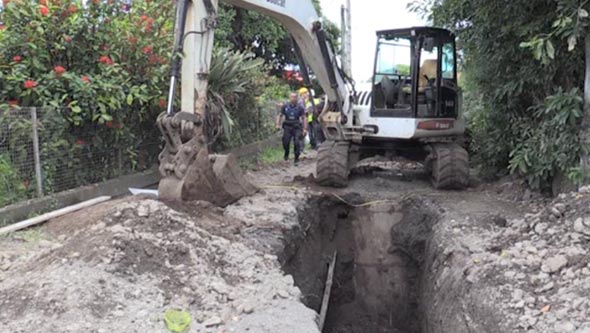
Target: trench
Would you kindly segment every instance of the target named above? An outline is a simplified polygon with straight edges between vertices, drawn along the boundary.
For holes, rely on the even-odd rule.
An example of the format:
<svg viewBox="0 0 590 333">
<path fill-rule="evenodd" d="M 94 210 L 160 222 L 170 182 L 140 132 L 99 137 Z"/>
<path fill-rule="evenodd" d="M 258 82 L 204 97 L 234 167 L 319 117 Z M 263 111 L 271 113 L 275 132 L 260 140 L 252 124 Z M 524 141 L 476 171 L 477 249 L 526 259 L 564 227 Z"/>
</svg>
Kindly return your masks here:
<svg viewBox="0 0 590 333">
<path fill-rule="evenodd" d="M 288 245 L 282 257 L 284 271 L 293 275 L 296 285 L 301 289 L 304 303 L 319 313 L 328 269 L 328 264 L 336 250 L 337 255 L 331 296 L 323 332 L 334 333 L 365 332 L 377 332 L 412 333 L 423 332 L 424 322 L 420 300 L 429 298 L 422 295 L 421 282 L 426 274 L 423 266 L 426 243 L 431 236 L 432 226 L 437 217 L 436 211 L 420 199 L 378 204 L 361 208 L 354 208 L 328 196 L 313 197 L 300 212 L 301 228 L 287 235 Z M 358 196 L 352 195 L 348 201 L 362 201 Z"/>
</svg>

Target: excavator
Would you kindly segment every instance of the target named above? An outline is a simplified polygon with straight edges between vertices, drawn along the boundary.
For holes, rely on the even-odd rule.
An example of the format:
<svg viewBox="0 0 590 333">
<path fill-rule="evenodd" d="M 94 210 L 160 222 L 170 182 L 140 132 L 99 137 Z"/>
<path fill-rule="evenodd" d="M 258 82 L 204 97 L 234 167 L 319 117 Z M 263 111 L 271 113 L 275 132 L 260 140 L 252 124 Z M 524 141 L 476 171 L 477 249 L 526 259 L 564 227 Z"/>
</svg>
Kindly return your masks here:
<svg viewBox="0 0 590 333">
<path fill-rule="evenodd" d="M 461 93 L 457 83 L 457 56 L 454 35 L 445 29 L 423 27 L 378 31 L 374 70 L 371 82 L 364 90 L 356 91 L 354 83 L 340 68 L 337 56 L 322 25 L 322 21 L 311 0 L 223 0 L 228 4 L 258 12 L 270 16 L 283 25 L 293 38 L 297 55 L 307 83 L 309 84 L 309 68 L 326 94 L 326 102 L 318 117 L 326 139 L 319 148 L 316 166 L 316 179 L 321 186 L 347 187 L 350 170 L 362 159 L 377 155 L 403 155 L 423 162 L 435 189 L 460 189 L 468 186 L 469 176 L 468 152 L 463 148 L 465 125 L 461 110 Z M 222 207 L 258 190 L 246 181 L 233 156 L 209 154 L 206 126 L 208 76 L 217 19 L 218 0 L 177 0 L 174 36 L 174 45 L 167 110 L 158 117 L 157 124 L 165 139 L 165 146 L 159 157 L 161 178 L 158 195 L 165 200 L 206 200 Z M 180 110 L 174 110 L 174 101 L 180 90 Z"/>
</svg>

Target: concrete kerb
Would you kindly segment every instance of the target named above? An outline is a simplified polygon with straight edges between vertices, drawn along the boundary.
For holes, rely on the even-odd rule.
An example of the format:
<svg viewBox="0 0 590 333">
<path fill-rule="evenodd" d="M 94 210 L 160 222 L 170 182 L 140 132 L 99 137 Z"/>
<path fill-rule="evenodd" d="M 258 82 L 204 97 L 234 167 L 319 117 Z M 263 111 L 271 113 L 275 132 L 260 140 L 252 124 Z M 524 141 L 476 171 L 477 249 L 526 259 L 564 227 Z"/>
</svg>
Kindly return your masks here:
<svg viewBox="0 0 590 333">
<path fill-rule="evenodd" d="M 0 208 L 0 227 L 6 225 L 14 223 L 51 210 L 58 209 L 97 197 L 106 195 L 114 197 L 124 195 L 128 193 L 128 188 L 144 188 L 157 184 L 160 178 L 158 171 L 155 168 L 144 172 L 124 176 L 100 183 L 85 186 L 50 195 L 40 198 L 32 199 L 15 204 Z M 276 146 L 279 143 L 277 137 L 273 136 L 271 138 L 234 149 L 224 153 L 232 153 L 238 158 L 249 158 L 267 148 Z"/>
</svg>

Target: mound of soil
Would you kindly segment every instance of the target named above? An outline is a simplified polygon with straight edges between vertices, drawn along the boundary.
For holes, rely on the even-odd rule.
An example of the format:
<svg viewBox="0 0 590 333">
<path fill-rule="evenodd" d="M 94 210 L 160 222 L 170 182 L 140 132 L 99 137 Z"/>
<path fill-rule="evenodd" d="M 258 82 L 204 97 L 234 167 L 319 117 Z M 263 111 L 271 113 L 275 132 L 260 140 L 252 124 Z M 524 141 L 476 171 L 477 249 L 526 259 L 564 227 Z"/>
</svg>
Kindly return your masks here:
<svg viewBox="0 0 590 333">
<path fill-rule="evenodd" d="M 173 210 L 155 200 L 130 198 L 112 206 L 94 221 L 79 221 L 81 226 L 64 240 L 52 242 L 33 256 L 0 275 L 0 332 L 30 332 L 32 328 L 40 332 L 164 332 L 165 328 L 162 318 L 167 309 L 176 308 L 188 311 L 194 318 L 189 332 L 223 332 L 228 327 L 233 327 L 233 331 L 246 331 L 253 327 L 258 332 L 298 332 L 303 328 L 314 333 L 316 313 L 299 302 L 300 292 L 293 284 L 293 277 L 283 274 L 275 256 L 255 251 L 239 243 L 215 236 L 200 227 L 198 219 Z M 277 316 L 284 318 L 280 323 L 269 324 Z"/>
<path fill-rule="evenodd" d="M 537 332 L 590 332 L 590 187 L 577 192 L 561 195 L 545 207 L 534 213 L 525 215 L 524 219 L 509 220 L 508 225 L 489 242 L 495 245 L 496 254 L 482 257 L 491 264 L 486 266 L 484 275 L 495 276 L 500 289 L 507 297 L 510 310 L 509 318 L 517 323 L 519 329 L 530 330 Z M 502 274 L 497 276 L 500 270 Z"/>
</svg>

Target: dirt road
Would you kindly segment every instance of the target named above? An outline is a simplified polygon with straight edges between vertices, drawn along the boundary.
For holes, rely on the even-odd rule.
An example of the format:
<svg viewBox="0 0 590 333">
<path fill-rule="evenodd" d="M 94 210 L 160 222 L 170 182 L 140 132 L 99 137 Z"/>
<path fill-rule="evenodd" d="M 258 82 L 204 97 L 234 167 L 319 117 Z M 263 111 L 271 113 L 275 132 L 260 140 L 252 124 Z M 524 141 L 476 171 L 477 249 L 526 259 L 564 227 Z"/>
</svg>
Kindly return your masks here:
<svg viewBox="0 0 590 333">
<path fill-rule="evenodd" d="M 462 192 L 434 192 L 416 165 L 403 161 L 369 163 L 355 170 L 349 188 L 336 190 L 317 187 L 309 178 L 314 172 L 313 153 L 298 168 L 283 162 L 246 175 L 261 191 L 222 210 L 203 202 L 167 204 L 145 197 L 126 197 L 57 219 L 40 228 L 11 235 L 0 240 L 0 332 L 167 332 L 163 319 L 166 309 L 182 309 L 192 316 L 189 332 L 318 332 L 317 320 L 329 259 L 337 252 L 334 286 L 324 332 L 590 332 L 590 261 L 588 252 L 590 235 L 590 194 L 574 193 L 555 200 L 514 201 L 524 195 L 519 186 L 506 190 L 509 184 L 480 185 Z"/>
</svg>

